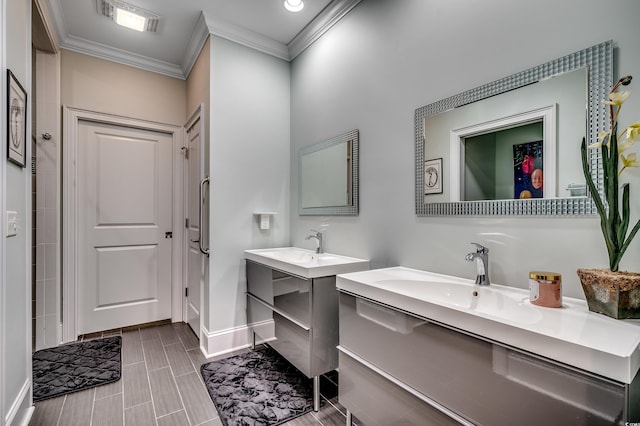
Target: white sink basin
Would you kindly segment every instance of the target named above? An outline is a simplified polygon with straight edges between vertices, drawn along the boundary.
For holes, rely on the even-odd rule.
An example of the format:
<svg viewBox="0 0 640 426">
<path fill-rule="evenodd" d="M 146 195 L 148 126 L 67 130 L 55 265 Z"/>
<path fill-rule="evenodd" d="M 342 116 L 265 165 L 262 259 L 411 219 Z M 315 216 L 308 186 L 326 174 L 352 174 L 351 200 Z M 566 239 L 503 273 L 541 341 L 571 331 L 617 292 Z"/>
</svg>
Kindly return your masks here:
<svg viewBox="0 0 640 426">
<path fill-rule="evenodd" d="M 476 286 L 472 280 L 402 267 L 393 267 L 338 275 L 336 282 L 338 290 L 389 306 L 425 319 L 447 325 L 459 330 L 567 364 L 625 383 L 630 383 L 640 369 L 640 321 L 628 320 L 622 321 L 589 312 L 585 302 L 581 300 L 563 297 L 563 308 L 546 308 L 533 305 L 529 302 L 528 290 L 507 286 L 492 284 L 486 287 Z"/>
<path fill-rule="evenodd" d="M 499 318 L 505 321 L 526 324 L 532 324 L 541 320 L 542 314 L 528 303 L 527 298 L 517 298 L 509 297 L 499 291 L 498 287 L 484 287 L 474 286 L 469 283 L 455 283 L 443 281 L 428 282 L 415 280 L 382 280 L 378 282 L 381 286 L 396 288 L 399 293 L 417 297 L 438 303 L 483 314 L 487 316 Z"/>
<path fill-rule="evenodd" d="M 327 253 L 317 254 L 313 251 L 294 247 L 277 248 L 245 250 L 245 258 L 252 261 L 295 275 L 307 278 L 315 278 L 325 276 L 330 276 L 339 274 L 365 270 L 369 268 L 369 261 L 367 260 Z"/>
</svg>

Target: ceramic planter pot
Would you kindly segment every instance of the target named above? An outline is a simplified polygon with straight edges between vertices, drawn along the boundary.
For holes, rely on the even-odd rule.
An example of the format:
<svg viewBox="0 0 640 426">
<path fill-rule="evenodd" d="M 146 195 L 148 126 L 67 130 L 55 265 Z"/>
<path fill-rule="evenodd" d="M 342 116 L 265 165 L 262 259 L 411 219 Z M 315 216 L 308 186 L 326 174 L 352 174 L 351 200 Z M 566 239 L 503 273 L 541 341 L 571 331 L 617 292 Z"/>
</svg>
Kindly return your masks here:
<svg viewBox="0 0 640 426">
<path fill-rule="evenodd" d="M 635 318 L 640 318 L 640 273 L 629 272 L 623 271 L 613 272 L 608 269 L 578 269 L 577 273 L 580 279 L 582 286 L 588 305 L 590 311 L 600 313 L 616 319 Z"/>
</svg>

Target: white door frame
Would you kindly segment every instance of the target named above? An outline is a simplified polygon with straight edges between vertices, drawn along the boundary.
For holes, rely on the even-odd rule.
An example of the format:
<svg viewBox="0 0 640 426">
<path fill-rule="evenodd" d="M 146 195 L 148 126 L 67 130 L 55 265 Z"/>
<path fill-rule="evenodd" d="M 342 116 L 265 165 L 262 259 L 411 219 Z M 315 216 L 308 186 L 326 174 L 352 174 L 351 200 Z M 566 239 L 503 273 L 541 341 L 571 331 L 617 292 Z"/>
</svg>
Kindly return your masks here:
<svg viewBox="0 0 640 426">
<path fill-rule="evenodd" d="M 183 321 L 182 257 L 184 217 L 183 210 L 183 163 L 180 149 L 183 145 L 184 132 L 183 127 L 95 112 L 63 106 L 63 177 L 62 224 L 63 228 L 62 241 L 62 292 L 63 296 L 62 319 L 62 342 L 68 342 L 77 340 L 77 291 L 78 279 L 77 275 L 78 221 L 77 202 L 78 198 L 76 182 L 77 178 L 78 142 L 78 127 L 81 120 L 129 127 L 166 133 L 172 135 L 173 183 L 172 226 L 173 230 L 171 296 L 172 322 Z"/>
<path fill-rule="evenodd" d="M 189 118 L 184 127 L 184 144 L 188 147 L 187 133 L 195 123 L 199 120 L 200 132 L 200 171 L 201 179 L 204 175 L 204 152 L 206 135 L 205 116 L 205 104 L 201 103 Z M 182 226 L 182 246 L 183 272 L 181 278 L 183 282 L 183 289 L 181 289 L 183 296 L 188 283 L 186 275 L 188 266 L 187 251 L 188 251 L 186 238 L 188 238 L 187 234 L 188 230 L 185 225 L 184 214 L 186 210 L 186 200 L 182 196 L 183 215 Z M 203 312 L 204 300 L 203 296 L 204 288 L 204 283 L 201 279 L 200 290 L 199 322 L 198 339 L 202 335 L 203 321 Z M 183 322 L 188 322 L 188 299 L 184 296 L 182 306 Z M 182 171 L 184 179 L 184 184 L 183 189 L 184 193 L 188 193 L 188 179 L 185 175 L 187 169 L 183 167 Z M 182 159 L 184 160 L 184 152 L 180 150 L 183 155 Z"/>
</svg>

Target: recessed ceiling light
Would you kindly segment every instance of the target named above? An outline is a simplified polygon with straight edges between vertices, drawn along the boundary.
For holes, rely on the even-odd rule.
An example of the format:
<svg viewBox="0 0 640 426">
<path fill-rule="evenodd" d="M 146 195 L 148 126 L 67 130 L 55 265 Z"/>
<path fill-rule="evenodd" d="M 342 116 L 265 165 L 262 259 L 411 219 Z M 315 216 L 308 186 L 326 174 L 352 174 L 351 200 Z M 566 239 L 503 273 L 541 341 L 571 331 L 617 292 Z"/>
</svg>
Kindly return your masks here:
<svg viewBox="0 0 640 426">
<path fill-rule="evenodd" d="M 115 15 L 115 22 L 120 25 L 140 32 L 144 31 L 146 24 L 146 19 L 145 17 L 126 10 L 120 8 L 116 8 Z"/>
<path fill-rule="evenodd" d="M 286 9 L 292 12 L 296 12 L 300 11 L 304 8 L 304 4 L 302 0 L 284 0 L 284 5 Z"/>
<path fill-rule="evenodd" d="M 118 24 L 137 31 L 157 32 L 159 20 L 159 16 L 150 12 L 129 4 L 116 0 L 97 0 L 97 5 L 98 13 L 114 21 Z"/>
</svg>

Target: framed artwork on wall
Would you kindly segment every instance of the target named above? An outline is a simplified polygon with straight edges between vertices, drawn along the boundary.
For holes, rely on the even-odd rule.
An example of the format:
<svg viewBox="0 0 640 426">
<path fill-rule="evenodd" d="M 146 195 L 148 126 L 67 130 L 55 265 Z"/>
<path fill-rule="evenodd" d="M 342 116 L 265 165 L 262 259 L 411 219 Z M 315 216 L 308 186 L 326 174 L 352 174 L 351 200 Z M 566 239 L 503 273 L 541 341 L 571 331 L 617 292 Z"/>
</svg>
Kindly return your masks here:
<svg viewBox="0 0 640 426">
<path fill-rule="evenodd" d="M 11 71 L 7 69 L 7 137 L 8 145 L 7 154 L 10 161 L 21 167 L 25 167 L 26 147 L 27 140 L 26 135 L 27 94 L 23 87 Z"/>
<path fill-rule="evenodd" d="M 426 160 L 424 163 L 424 195 L 433 194 L 439 194 L 443 193 L 442 176 L 442 158 L 435 158 L 437 159 Z"/>
<path fill-rule="evenodd" d="M 543 140 L 514 145 L 513 148 L 514 176 L 514 199 L 539 198 L 543 198 Z"/>
</svg>

